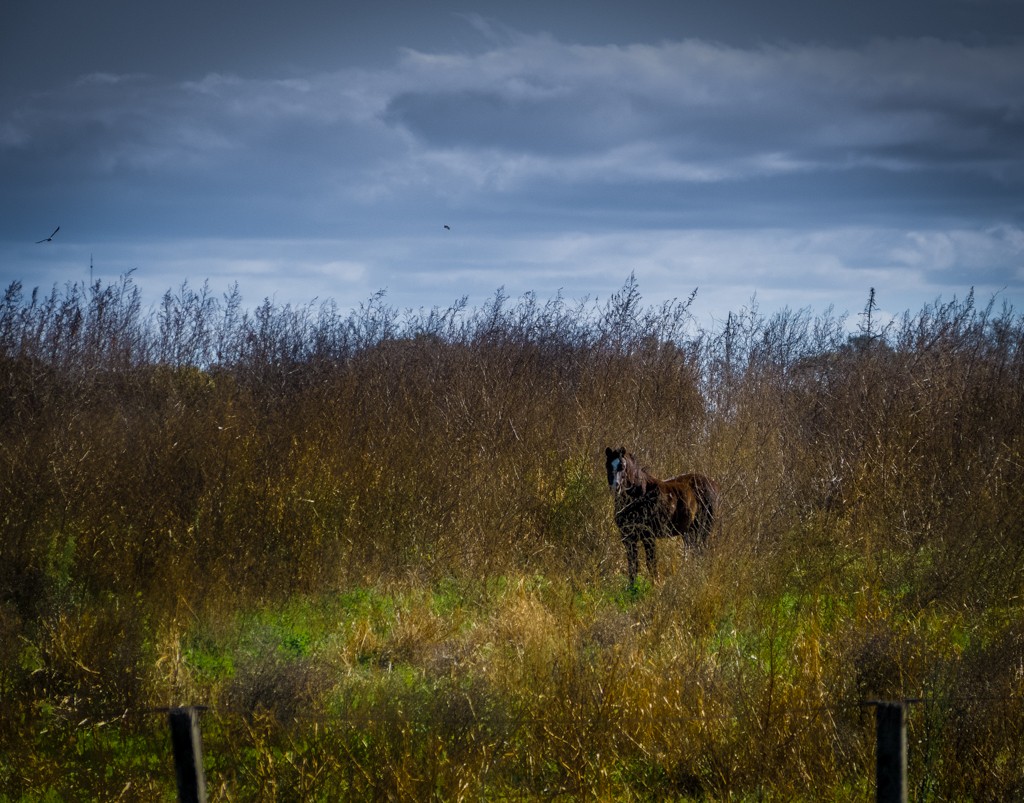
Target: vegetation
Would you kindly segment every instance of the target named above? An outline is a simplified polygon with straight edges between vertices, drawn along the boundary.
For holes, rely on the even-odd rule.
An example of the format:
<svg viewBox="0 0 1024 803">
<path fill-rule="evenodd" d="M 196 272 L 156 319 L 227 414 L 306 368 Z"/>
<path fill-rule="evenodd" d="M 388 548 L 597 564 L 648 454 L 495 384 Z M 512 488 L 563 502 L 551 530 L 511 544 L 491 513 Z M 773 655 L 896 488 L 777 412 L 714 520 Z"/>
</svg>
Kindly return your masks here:
<svg viewBox="0 0 1024 803">
<path fill-rule="evenodd" d="M 0 309 L 0 800 L 175 799 L 164 706 L 201 703 L 209 796 L 214 800 L 444 799 L 771 800 L 865 799 L 873 788 L 874 724 L 868 700 L 916 698 L 909 715 L 911 791 L 915 800 L 1018 800 L 1024 793 L 1024 320 L 1011 308 L 977 307 L 972 295 L 879 325 L 872 297 L 851 338 L 844 318 L 802 310 L 763 315 L 752 304 L 710 331 L 696 326 L 686 301 L 646 307 L 632 278 L 606 303 L 495 297 L 484 306 L 399 312 L 378 295 L 348 314 L 328 305 L 243 307 L 238 291 L 221 298 L 185 285 L 147 312 L 130 277 L 38 293 L 10 286 Z M 724 515 L 708 552 L 689 556 L 671 541 L 660 544 L 662 577 L 630 594 L 602 473 L 604 446 L 629 446 L 659 477 L 696 469 L 720 480 Z"/>
</svg>

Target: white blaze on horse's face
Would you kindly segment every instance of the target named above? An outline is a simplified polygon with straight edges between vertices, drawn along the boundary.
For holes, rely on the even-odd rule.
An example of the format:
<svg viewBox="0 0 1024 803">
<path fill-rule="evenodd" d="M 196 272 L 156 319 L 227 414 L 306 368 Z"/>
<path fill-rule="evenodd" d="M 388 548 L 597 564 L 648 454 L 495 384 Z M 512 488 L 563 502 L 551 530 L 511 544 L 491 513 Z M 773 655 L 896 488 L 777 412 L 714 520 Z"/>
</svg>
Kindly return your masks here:
<svg viewBox="0 0 1024 803">
<path fill-rule="evenodd" d="M 620 458 L 616 458 L 611 463 L 612 475 L 611 484 L 612 490 L 618 490 L 621 483 L 621 479 L 624 468 L 624 461 Z"/>
</svg>

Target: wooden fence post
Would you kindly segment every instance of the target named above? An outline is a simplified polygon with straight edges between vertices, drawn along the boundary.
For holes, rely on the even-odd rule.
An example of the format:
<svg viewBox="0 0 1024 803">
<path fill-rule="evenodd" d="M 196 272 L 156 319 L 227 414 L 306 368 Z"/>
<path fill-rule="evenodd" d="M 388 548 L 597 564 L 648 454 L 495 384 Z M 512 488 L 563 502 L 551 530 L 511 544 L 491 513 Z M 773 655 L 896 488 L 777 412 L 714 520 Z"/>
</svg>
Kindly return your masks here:
<svg viewBox="0 0 1024 803">
<path fill-rule="evenodd" d="M 876 799 L 879 803 L 907 803 L 907 772 L 906 701 L 890 702 L 875 702 L 876 714 Z"/>
<path fill-rule="evenodd" d="M 202 761 L 202 742 L 198 719 L 202 707 L 190 706 L 170 709 L 168 713 L 177 782 L 179 803 L 206 803 L 207 798 L 205 780 Z"/>
</svg>

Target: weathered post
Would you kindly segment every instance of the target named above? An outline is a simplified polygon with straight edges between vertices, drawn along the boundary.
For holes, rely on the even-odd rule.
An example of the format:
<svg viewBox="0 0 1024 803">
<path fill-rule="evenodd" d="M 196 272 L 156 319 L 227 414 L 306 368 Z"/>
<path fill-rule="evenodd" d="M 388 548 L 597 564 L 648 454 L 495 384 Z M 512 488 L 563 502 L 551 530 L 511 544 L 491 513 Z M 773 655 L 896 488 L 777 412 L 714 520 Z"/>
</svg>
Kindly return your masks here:
<svg viewBox="0 0 1024 803">
<path fill-rule="evenodd" d="M 906 701 L 890 702 L 876 702 L 876 800 L 880 803 L 907 803 L 907 774 Z"/>
<path fill-rule="evenodd" d="M 179 803 L 206 803 L 207 798 L 205 780 L 202 761 L 202 744 L 198 718 L 201 707 L 190 706 L 170 709 L 168 713 L 177 782 Z"/>
</svg>

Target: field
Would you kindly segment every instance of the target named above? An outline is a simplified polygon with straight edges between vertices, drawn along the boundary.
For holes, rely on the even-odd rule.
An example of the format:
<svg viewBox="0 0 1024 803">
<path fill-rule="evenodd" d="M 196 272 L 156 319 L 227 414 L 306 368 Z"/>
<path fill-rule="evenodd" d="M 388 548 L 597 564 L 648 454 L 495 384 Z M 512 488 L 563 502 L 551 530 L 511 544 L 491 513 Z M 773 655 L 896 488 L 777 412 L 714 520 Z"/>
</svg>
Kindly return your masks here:
<svg viewBox="0 0 1024 803">
<path fill-rule="evenodd" d="M 909 698 L 910 787 L 913 800 L 1004 800 L 1024 798 L 1024 323 L 1012 308 L 977 305 L 972 295 L 879 324 L 873 295 L 854 322 L 801 309 L 765 315 L 749 304 L 709 331 L 695 324 L 688 300 L 648 307 L 632 277 L 605 303 L 496 296 L 480 308 L 400 311 L 379 294 L 351 312 L 328 305 L 243 307 L 238 291 L 222 297 L 184 285 L 147 311 L 129 275 L 115 282 L 71 285 L 43 294 L 8 287 L 0 311 L 0 801 L 175 800 L 165 707 L 200 704 L 210 800 L 863 800 L 873 795 L 874 719 L 869 700 Z M 658 543 L 662 575 L 629 590 L 603 469 L 605 446 L 627 446 L 658 476 L 701 470 L 722 485 L 722 516 L 709 550 L 693 555 L 671 540 Z"/>
</svg>

